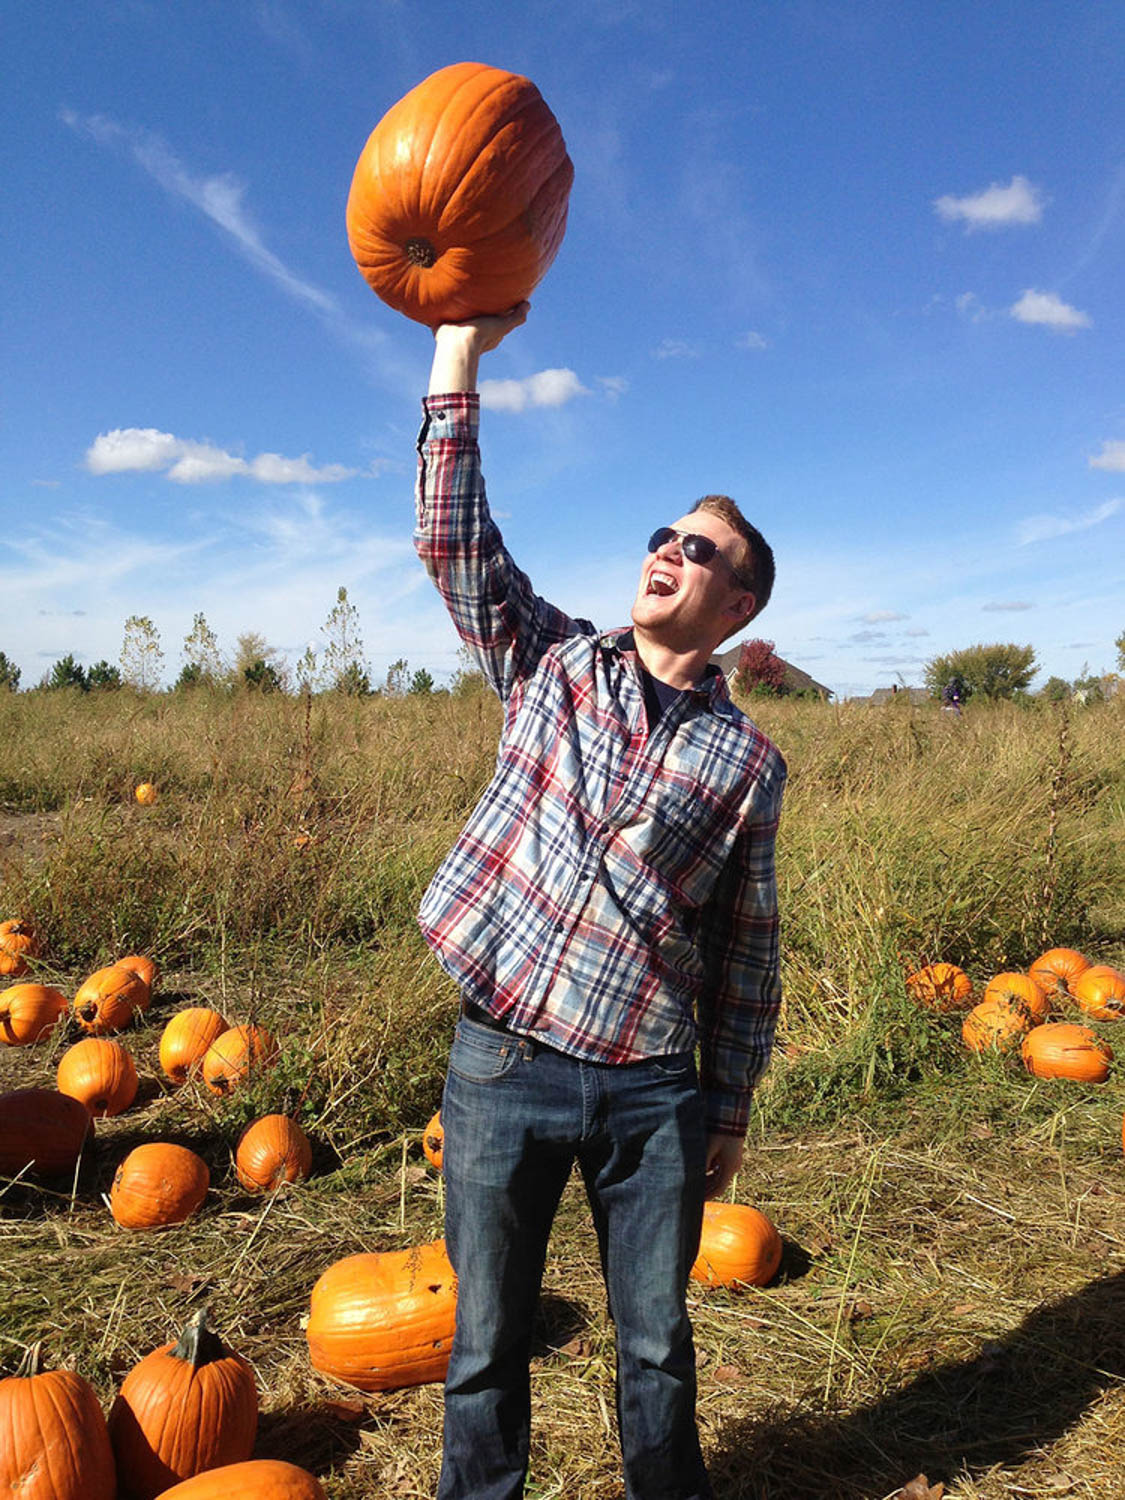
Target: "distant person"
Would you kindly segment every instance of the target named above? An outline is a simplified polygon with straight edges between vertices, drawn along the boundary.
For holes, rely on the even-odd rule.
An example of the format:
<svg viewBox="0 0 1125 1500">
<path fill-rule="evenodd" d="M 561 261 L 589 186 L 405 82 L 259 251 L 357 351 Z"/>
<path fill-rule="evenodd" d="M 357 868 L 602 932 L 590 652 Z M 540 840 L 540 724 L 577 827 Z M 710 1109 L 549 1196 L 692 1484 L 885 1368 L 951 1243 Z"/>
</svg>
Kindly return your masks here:
<svg viewBox="0 0 1125 1500">
<path fill-rule="evenodd" d="M 710 655 L 764 607 L 773 583 L 771 549 L 728 497 L 708 497 L 669 526 L 656 516 L 627 628 L 602 633 L 537 596 L 508 553 L 487 506 L 478 443 L 478 359 L 527 318 L 526 303 L 506 315 L 439 327 L 421 435 L 415 543 L 461 634 L 505 708 L 495 776 L 422 900 L 422 932 L 463 995 L 442 1103 L 447 1247 L 458 1276 L 457 1322 L 446 1386 L 440 1500 L 512 1500 L 523 1493 L 529 1450 L 531 1337 L 550 1229 L 573 1163 L 579 1163 L 593 1217 L 617 1340 L 618 1420 L 629 1500 L 699 1500 L 711 1496 L 695 1422 L 695 1354 L 684 1294 L 699 1240 L 703 1202 L 726 1189 L 740 1164 L 753 1087 L 769 1058 L 780 998 L 774 845 L 786 772 L 781 754 L 733 704 Z M 592 522 L 568 527 L 567 555 L 578 579 L 605 542 Z"/>
<path fill-rule="evenodd" d="M 960 682 L 956 679 L 949 679 L 942 691 L 942 705 L 943 711 L 949 711 L 961 717 L 961 710 L 962 692 Z"/>
</svg>

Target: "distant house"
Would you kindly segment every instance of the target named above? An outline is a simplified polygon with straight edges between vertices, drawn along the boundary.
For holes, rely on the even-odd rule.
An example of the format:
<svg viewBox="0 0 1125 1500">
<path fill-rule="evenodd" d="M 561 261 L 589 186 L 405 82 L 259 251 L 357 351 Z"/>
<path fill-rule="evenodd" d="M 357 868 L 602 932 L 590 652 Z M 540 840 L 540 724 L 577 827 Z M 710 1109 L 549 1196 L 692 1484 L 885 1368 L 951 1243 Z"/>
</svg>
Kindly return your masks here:
<svg viewBox="0 0 1125 1500">
<path fill-rule="evenodd" d="M 785 685 L 788 692 L 811 691 L 826 701 L 833 696 L 833 690 L 815 680 L 807 673 L 779 657 L 785 668 Z M 738 666 L 741 642 L 725 651 L 712 656 L 711 661 L 723 671 L 728 683 L 732 683 Z"/>
<path fill-rule="evenodd" d="M 922 687 L 900 687 L 876 689 L 867 700 L 870 705 L 877 706 L 901 699 L 908 699 L 911 703 L 922 704 L 931 701 L 931 695 L 927 689 Z"/>
</svg>

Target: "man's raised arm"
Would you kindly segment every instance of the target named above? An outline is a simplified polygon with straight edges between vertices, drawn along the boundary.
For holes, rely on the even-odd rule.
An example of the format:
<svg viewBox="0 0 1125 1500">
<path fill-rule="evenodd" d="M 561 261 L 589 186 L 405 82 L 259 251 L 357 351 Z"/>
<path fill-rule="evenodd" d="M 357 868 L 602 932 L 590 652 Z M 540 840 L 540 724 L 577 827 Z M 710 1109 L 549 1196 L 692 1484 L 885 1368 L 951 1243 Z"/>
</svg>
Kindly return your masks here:
<svg viewBox="0 0 1125 1500">
<path fill-rule="evenodd" d="M 480 355 L 496 348 L 506 335 L 526 321 L 530 305 L 525 301 L 518 304 L 506 314 L 495 316 L 483 316 L 458 323 L 439 325 L 434 331 L 435 347 L 428 394 L 434 395 L 476 391 Z"/>
</svg>

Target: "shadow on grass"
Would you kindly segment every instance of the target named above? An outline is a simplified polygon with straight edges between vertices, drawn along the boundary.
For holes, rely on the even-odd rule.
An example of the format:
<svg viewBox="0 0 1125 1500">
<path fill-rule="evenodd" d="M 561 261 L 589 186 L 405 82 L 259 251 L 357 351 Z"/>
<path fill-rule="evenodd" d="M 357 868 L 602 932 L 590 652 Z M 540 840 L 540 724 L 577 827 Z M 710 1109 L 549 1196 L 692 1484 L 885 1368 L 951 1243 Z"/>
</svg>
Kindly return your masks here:
<svg viewBox="0 0 1125 1500">
<path fill-rule="evenodd" d="M 775 1412 L 727 1424 L 721 1431 L 710 1469 L 718 1500 L 876 1500 L 924 1472 L 931 1484 L 952 1482 L 959 1472 L 1018 1465 L 1062 1436 L 1106 1390 L 1125 1378 L 1125 1271 L 1093 1281 L 1072 1294 L 1041 1304 L 1007 1337 L 987 1345 L 974 1359 L 941 1363 L 894 1392 L 848 1412 Z"/>
</svg>

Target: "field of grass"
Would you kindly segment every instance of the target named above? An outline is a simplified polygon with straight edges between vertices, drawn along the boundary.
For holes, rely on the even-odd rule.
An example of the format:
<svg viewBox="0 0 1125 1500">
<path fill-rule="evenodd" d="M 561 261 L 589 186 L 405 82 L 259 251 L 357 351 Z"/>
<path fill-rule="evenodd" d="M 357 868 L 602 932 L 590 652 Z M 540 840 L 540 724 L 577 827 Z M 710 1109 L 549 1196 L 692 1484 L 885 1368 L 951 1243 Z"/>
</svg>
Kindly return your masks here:
<svg viewBox="0 0 1125 1500">
<path fill-rule="evenodd" d="M 1103 1497 L 1125 1492 L 1125 1024 L 1097 1023 L 1120 1057 L 1104 1086 L 1032 1080 L 1013 1058 L 972 1058 L 960 1044 L 960 1017 L 921 1012 L 904 994 L 903 973 L 937 957 L 958 962 L 980 983 L 1058 943 L 1125 965 L 1125 701 L 1067 713 L 1049 706 L 971 706 L 962 720 L 904 702 L 883 708 L 758 701 L 750 709 L 791 765 L 779 854 L 786 1004 L 774 1064 L 759 1093 L 736 1197 L 764 1209 L 786 1241 L 781 1275 L 765 1290 L 691 1290 L 700 1358 L 700 1425 L 719 1500 L 880 1500 L 923 1472 L 958 1500 L 1034 1495 Z M 440 1387 L 368 1396 L 332 1386 L 310 1369 L 301 1324 L 313 1282 L 330 1262 L 359 1250 L 397 1248 L 441 1235 L 441 1180 L 423 1160 L 420 1133 L 438 1103 L 457 999 L 415 930 L 417 898 L 492 770 L 499 714 L 485 696 L 305 700 L 184 695 L 0 695 L 0 916 L 30 916 L 49 945 L 38 975 L 70 994 L 93 968 L 127 952 L 151 952 L 164 974 L 150 1012 L 124 1036 L 142 1075 L 141 1102 L 98 1130 L 76 1183 L 0 1183 L 0 1366 L 40 1339 L 49 1361 L 80 1368 L 108 1406 L 123 1373 L 207 1303 L 221 1332 L 256 1368 L 262 1405 L 258 1456 L 283 1457 L 316 1470 L 333 1500 L 432 1495 L 440 1453 Z M 535 1430 L 530 1495 L 608 1500 L 621 1494 L 613 1424 L 613 1344 L 581 1193 L 571 1184 L 552 1242 L 534 1370 Z M 167 1017 L 187 1004 L 211 1004 L 232 1021 L 263 1020 L 282 1040 L 279 1066 L 228 1099 L 160 1084 L 156 1044 Z M 146 1235 L 117 1229 L 102 1197 L 129 1147 L 155 1137 L 191 1145 L 210 1163 L 213 1189 L 189 1224 Z M 245 1195 L 232 1173 L 231 1152 L 246 1121 L 274 1108 L 294 1111 L 316 1142 L 313 1178 L 265 1202 Z M 2 1087 L 50 1085 L 68 1039 L 0 1053 Z M 131 798 L 141 779 L 161 789 L 151 809 Z"/>
</svg>

